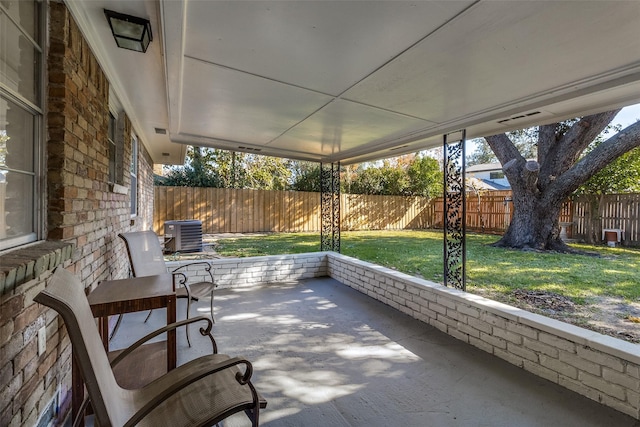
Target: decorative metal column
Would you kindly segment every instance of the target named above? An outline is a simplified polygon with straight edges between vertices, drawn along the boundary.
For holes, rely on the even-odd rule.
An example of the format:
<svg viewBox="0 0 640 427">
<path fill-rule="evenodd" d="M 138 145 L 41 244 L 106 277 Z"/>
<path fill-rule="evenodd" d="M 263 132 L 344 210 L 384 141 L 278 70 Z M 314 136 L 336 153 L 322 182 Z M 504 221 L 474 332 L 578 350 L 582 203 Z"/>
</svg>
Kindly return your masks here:
<svg viewBox="0 0 640 427">
<path fill-rule="evenodd" d="M 443 138 L 444 172 L 444 210 L 443 214 L 444 232 L 444 285 L 454 287 L 462 290 L 466 290 L 466 201 L 465 182 L 466 170 L 465 161 L 466 129 L 452 134 L 445 134 Z"/>
<path fill-rule="evenodd" d="M 340 162 L 336 163 L 321 163 L 321 171 L 320 175 L 321 183 L 321 250 L 340 252 Z"/>
</svg>

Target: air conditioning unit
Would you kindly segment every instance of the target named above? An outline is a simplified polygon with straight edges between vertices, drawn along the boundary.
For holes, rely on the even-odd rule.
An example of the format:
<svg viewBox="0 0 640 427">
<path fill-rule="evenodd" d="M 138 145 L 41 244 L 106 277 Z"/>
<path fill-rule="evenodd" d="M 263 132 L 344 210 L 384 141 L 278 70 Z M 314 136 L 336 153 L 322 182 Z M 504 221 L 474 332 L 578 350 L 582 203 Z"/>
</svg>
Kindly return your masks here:
<svg viewBox="0 0 640 427">
<path fill-rule="evenodd" d="M 202 222 L 199 220 L 176 220 L 174 221 L 166 221 L 164 224 L 164 234 L 165 242 L 164 246 L 165 252 L 175 253 L 176 252 L 202 252 Z"/>
</svg>

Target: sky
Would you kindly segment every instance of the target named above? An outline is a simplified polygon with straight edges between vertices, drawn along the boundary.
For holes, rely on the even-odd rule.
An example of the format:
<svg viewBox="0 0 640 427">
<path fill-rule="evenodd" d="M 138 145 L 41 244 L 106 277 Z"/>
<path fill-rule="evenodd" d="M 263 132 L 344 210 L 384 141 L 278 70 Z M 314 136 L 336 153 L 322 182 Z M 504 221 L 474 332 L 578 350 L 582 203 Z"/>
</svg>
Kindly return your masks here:
<svg viewBox="0 0 640 427">
<path fill-rule="evenodd" d="M 623 108 L 618 114 L 612 121 L 612 124 L 622 124 L 623 128 L 629 125 L 634 123 L 638 120 L 640 120 L 640 103 L 635 105 Z"/>
<path fill-rule="evenodd" d="M 620 111 L 612 121 L 611 124 L 615 125 L 620 124 L 624 128 L 634 123 L 640 119 L 640 104 L 636 104 L 631 106 L 625 107 Z M 476 145 L 474 140 L 468 140 L 466 147 L 466 155 L 469 156 L 474 152 Z"/>
</svg>

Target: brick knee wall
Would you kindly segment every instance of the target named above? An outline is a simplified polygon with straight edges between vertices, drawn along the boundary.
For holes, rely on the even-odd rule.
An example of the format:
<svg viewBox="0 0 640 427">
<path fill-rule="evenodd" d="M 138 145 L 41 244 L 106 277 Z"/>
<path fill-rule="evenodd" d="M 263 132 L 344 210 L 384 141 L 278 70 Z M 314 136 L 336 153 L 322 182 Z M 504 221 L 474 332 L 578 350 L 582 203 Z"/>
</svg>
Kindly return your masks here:
<svg viewBox="0 0 640 427">
<path fill-rule="evenodd" d="M 535 374 L 612 408 L 640 419 L 640 345 L 630 343 L 535 314 L 382 267 L 335 253 L 328 253 L 328 275 L 337 280 L 436 328 L 452 336 Z"/>
</svg>

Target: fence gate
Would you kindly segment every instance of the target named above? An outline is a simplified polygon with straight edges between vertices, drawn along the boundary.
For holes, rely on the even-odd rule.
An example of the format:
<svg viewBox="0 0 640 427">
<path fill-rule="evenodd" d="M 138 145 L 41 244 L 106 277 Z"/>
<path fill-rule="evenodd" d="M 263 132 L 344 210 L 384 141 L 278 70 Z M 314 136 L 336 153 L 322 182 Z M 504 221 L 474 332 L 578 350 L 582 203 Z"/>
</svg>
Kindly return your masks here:
<svg viewBox="0 0 640 427">
<path fill-rule="evenodd" d="M 444 169 L 444 275 L 444 285 L 454 287 L 462 290 L 466 290 L 466 203 L 465 180 L 466 171 L 465 162 L 466 129 L 452 134 L 444 134 L 443 139 Z"/>
</svg>

